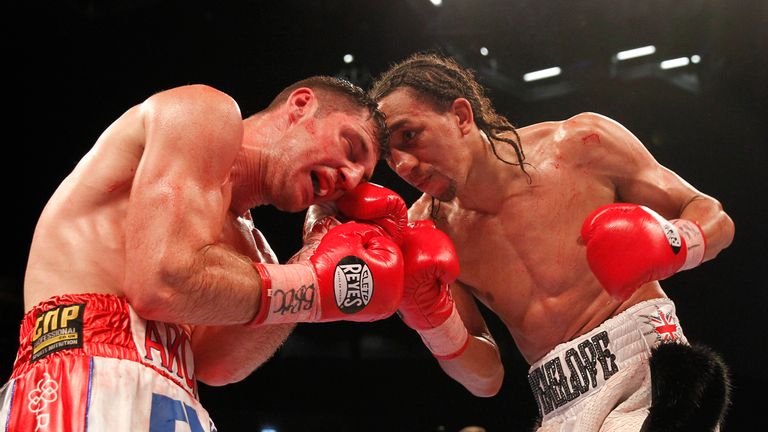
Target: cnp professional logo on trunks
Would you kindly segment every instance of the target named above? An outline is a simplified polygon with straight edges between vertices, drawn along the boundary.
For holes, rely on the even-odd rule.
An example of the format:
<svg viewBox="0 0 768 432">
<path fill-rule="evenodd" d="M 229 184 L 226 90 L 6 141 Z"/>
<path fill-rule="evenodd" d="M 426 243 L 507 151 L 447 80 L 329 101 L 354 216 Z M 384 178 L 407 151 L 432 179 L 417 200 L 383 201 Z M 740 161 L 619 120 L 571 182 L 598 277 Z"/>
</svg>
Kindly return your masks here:
<svg viewBox="0 0 768 432">
<path fill-rule="evenodd" d="M 74 304 L 70 305 L 62 305 L 44 312 L 37 317 L 32 338 L 32 351 L 31 362 L 36 361 L 54 352 L 66 349 L 81 348 L 83 344 L 83 315 L 85 304 Z"/>
<path fill-rule="evenodd" d="M 336 303 L 339 309 L 344 313 L 351 314 L 356 313 L 363 309 L 370 302 L 373 292 L 373 278 L 370 270 L 366 263 L 358 257 L 354 256 L 348 256 L 340 260 L 337 265 L 334 276 L 334 287 Z"/>
</svg>

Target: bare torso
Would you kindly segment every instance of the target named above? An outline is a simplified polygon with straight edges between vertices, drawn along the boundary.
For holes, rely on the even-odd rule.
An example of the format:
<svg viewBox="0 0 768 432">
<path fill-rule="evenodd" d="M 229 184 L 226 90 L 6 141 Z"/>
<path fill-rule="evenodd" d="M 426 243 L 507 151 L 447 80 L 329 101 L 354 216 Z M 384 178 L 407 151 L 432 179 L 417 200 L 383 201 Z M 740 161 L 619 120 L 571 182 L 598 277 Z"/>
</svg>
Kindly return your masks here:
<svg viewBox="0 0 768 432">
<path fill-rule="evenodd" d="M 461 267 L 460 281 L 505 323 L 521 352 L 529 363 L 533 363 L 557 345 L 589 331 L 611 316 L 644 299 L 665 296 L 657 283 L 646 284 L 624 303 L 619 303 L 607 295 L 589 270 L 584 246 L 580 242 L 580 231 L 584 218 L 597 207 L 617 200 L 616 190 L 610 180 L 593 172 L 583 156 L 596 137 L 558 137 L 559 122 L 547 122 L 519 129 L 531 178 L 530 184 L 524 177 L 508 185 L 488 185 L 499 188 L 499 193 L 509 196 L 496 213 L 480 213 L 463 209 L 456 200 L 441 204 L 437 225 L 451 237 L 456 247 Z M 423 196 L 414 208 L 428 211 L 430 198 Z"/>
<path fill-rule="evenodd" d="M 133 108 L 110 126 L 99 139 L 95 146 L 58 188 L 47 204 L 38 222 L 31 247 L 25 278 L 25 307 L 27 311 L 37 303 L 52 296 L 68 293 L 99 293 L 123 295 L 123 283 L 125 276 L 125 223 L 132 183 L 142 160 L 145 146 L 145 131 L 137 108 Z M 265 259 L 258 247 L 269 249 L 266 244 L 256 245 L 249 213 L 238 215 L 226 211 L 221 237 L 222 242 L 240 253 L 259 260 Z M 221 188 L 232 188 L 227 183 Z"/>
</svg>

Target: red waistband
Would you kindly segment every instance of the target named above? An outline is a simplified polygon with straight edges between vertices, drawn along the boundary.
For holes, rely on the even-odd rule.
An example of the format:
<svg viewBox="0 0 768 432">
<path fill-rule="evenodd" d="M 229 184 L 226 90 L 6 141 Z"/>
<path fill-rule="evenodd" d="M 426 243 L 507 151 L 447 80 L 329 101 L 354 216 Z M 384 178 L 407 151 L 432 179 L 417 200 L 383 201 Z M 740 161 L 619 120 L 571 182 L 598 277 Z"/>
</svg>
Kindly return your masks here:
<svg viewBox="0 0 768 432">
<path fill-rule="evenodd" d="M 155 321 L 145 321 L 134 312 L 125 298 L 107 294 L 74 294 L 53 297 L 35 306 L 23 319 L 20 332 L 20 344 L 12 375 L 14 379 L 36 366 L 58 356 L 87 356 L 115 358 L 137 362 L 153 369 L 190 393 L 193 397 L 197 397 L 197 387 L 194 375 L 194 363 L 189 330 L 183 326 Z"/>
<path fill-rule="evenodd" d="M 14 365 L 13 377 L 23 374 L 37 361 L 57 352 L 66 350 L 67 354 L 112 357 L 136 361 L 140 361 L 132 335 L 130 309 L 125 298 L 112 295 L 98 294 L 70 294 L 52 297 L 38 304 L 24 316 L 20 327 L 19 348 Z"/>
</svg>

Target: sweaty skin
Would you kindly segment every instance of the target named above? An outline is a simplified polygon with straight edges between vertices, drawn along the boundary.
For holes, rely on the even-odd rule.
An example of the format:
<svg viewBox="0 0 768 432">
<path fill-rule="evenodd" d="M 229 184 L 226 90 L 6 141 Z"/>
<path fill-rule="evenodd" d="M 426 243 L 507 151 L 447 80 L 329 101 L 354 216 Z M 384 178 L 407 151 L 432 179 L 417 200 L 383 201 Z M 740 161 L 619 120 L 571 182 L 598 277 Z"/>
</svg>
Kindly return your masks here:
<svg viewBox="0 0 768 432">
<path fill-rule="evenodd" d="M 295 91 L 283 106 L 242 119 L 238 105 L 229 96 L 205 85 L 190 85 L 158 93 L 129 110 L 107 128 L 90 151 L 60 185 L 43 210 L 34 234 L 26 272 L 24 291 L 26 310 L 52 296 L 68 293 L 99 293 L 125 296 L 139 315 L 148 319 L 194 326 L 192 341 L 198 379 L 215 386 L 242 379 L 272 354 L 294 326 L 290 325 L 266 326 L 254 329 L 241 325 L 251 320 L 259 307 L 260 280 L 250 261 L 276 263 L 278 259 L 251 219 L 249 208 L 268 204 L 293 212 L 315 203 L 336 199 L 371 174 L 376 162 L 375 137 L 365 109 L 356 114 L 332 111 L 323 122 L 311 121 L 318 104 L 315 94 L 305 87 Z"/>
<path fill-rule="evenodd" d="M 733 240 L 733 223 L 716 200 L 700 192 L 671 171 L 658 164 L 635 136 L 616 122 L 598 114 L 584 113 L 563 121 L 545 122 L 517 129 L 525 152 L 528 177 L 518 167 L 504 164 L 492 153 L 486 136 L 475 126 L 468 101 L 459 98 L 446 113 L 436 113 L 432 107 L 411 96 L 410 90 L 401 88 L 379 100 L 392 132 L 390 166 L 404 179 L 425 193 L 409 210 L 409 220 L 430 219 L 431 195 L 441 198 L 435 223 L 453 239 L 462 271 L 452 291 L 465 324 L 482 346 L 474 350 L 473 345 L 458 359 L 440 362 L 444 370 L 476 394 L 491 395 L 498 391 L 502 374 L 497 347 L 495 357 L 488 348 L 494 342 L 472 297 L 477 298 L 502 319 L 525 359 L 532 364 L 558 345 L 590 331 L 602 322 L 641 301 L 665 296 L 658 282 L 646 283 L 624 302 L 612 299 L 590 271 L 580 233 L 583 220 L 592 210 L 604 204 L 623 201 L 649 206 L 667 218 L 685 218 L 699 222 L 709 243 L 704 260 L 712 259 Z M 508 144 L 496 142 L 497 150 L 508 161 L 517 161 Z"/>
</svg>

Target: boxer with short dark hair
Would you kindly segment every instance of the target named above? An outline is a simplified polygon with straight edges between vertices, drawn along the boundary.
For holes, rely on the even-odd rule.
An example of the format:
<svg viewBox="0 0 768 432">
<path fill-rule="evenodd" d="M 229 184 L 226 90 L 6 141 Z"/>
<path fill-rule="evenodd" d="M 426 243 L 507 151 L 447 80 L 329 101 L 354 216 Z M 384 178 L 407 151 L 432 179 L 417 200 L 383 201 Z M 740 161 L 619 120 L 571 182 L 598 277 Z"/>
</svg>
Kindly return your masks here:
<svg viewBox="0 0 768 432">
<path fill-rule="evenodd" d="M 110 125 L 50 198 L 37 223 L 28 261 L 24 287 L 26 314 L 20 328 L 20 346 L 10 381 L 0 391 L 0 430 L 113 431 L 173 431 L 179 422 L 186 431 L 210 431 L 215 429 L 197 397 L 197 380 L 214 386 L 242 380 L 275 352 L 297 322 L 370 321 L 386 318 L 395 312 L 402 294 L 403 264 L 400 248 L 387 232 L 405 221 L 405 207 L 382 206 L 368 211 L 371 223 L 320 224 L 305 236 L 305 248 L 282 266 L 251 218 L 250 209 L 267 204 L 291 212 L 338 199 L 370 178 L 379 157 L 386 153 L 387 132 L 380 112 L 362 89 L 337 78 L 313 77 L 290 86 L 265 110 L 243 119 L 237 103 L 228 95 L 206 85 L 190 85 L 159 92 L 132 108 Z M 354 195 L 344 201 L 353 213 L 358 199 Z M 394 208 L 400 215 L 386 214 Z"/>
<path fill-rule="evenodd" d="M 400 177 L 424 193 L 408 210 L 411 222 L 432 219 L 437 227 L 413 227 L 433 231 L 407 237 L 403 246 L 406 278 L 400 313 L 405 323 L 419 333 L 445 372 L 478 396 L 490 396 L 498 393 L 504 373 L 498 348 L 474 299 L 481 301 L 502 319 L 530 367 L 529 381 L 542 417 L 540 431 L 659 430 L 652 423 L 678 411 L 678 425 L 702 424 L 694 410 L 658 410 L 649 417 L 649 408 L 690 397 L 689 406 L 697 406 L 693 384 L 683 380 L 678 393 L 656 382 L 667 362 L 660 360 L 649 367 L 651 355 L 669 342 L 690 352 L 672 303 L 657 282 L 712 259 L 732 242 L 735 226 L 718 201 L 701 192 L 655 160 L 638 138 L 617 122 L 596 113 L 580 113 L 562 121 L 553 121 L 517 128 L 496 112 L 472 72 L 449 57 L 420 52 L 393 66 L 376 79 L 369 94 L 378 101 L 391 131 L 389 165 Z M 707 403 L 706 428 L 713 429 L 721 421 L 727 397 L 726 369 L 717 356 L 710 356 L 708 385 L 715 390 L 703 393 L 722 396 L 719 403 Z M 415 265 L 408 243 L 442 245 L 428 267 L 421 256 Z M 432 242 L 429 237 L 440 237 L 443 231 L 454 244 Z M 456 262 L 442 255 L 456 253 Z M 419 278 L 408 278 L 415 270 Z"/>
</svg>

